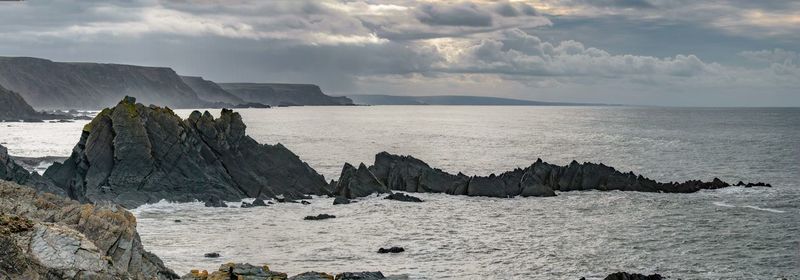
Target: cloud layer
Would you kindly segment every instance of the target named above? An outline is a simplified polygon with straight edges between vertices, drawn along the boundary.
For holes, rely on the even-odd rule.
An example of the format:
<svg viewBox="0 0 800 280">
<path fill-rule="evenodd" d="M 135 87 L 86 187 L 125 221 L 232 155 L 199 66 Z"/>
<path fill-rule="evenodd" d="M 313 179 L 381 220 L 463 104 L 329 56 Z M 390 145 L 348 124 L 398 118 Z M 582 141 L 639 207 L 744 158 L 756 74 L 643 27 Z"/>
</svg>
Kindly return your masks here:
<svg viewBox="0 0 800 280">
<path fill-rule="evenodd" d="M 739 0 L 695 1 L 638 0 L 438 1 L 271 1 L 172 1 L 138 0 L 121 2 L 55 0 L 51 1 L 0 2 L 0 55 L 36 56 L 65 61 L 96 61 L 169 66 L 184 74 L 201 75 L 217 81 L 269 81 L 317 83 L 333 94 L 472 94 L 546 100 L 679 105 L 800 105 L 799 62 L 797 51 L 800 45 L 800 4 L 794 1 L 771 1 L 767 3 Z"/>
</svg>

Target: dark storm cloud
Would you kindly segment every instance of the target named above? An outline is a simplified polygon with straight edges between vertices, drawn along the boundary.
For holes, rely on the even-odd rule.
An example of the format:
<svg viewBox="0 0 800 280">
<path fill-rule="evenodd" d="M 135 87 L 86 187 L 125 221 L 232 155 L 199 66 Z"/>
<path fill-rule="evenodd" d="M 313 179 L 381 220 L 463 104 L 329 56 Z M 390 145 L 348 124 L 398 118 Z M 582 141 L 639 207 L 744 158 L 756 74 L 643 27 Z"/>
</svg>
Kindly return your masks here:
<svg viewBox="0 0 800 280">
<path fill-rule="evenodd" d="M 476 4 L 470 3 L 460 3 L 451 5 L 437 5 L 429 4 L 418 7 L 419 12 L 416 16 L 421 22 L 432 25 L 462 26 L 479 27 L 487 27 L 492 25 L 492 14 L 480 8 Z"/>
<path fill-rule="evenodd" d="M 800 77 L 797 54 L 800 49 L 800 4 L 794 1 L 582 0 L 491 1 L 282 1 L 231 0 L 173 1 L 144 0 L 112 2 L 104 1 L 43 1 L 0 2 L 0 55 L 43 57 L 61 61 L 96 61 L 173 67 L 178 73 L 201 76 L 221 82 L 260 81 L 318 83 L 329 93 L 437 94 L 442 92 L 537 98 L 546 93 L 567 95 L 572 101 L 589 100 L 611 103 L 626 103 L 616 96 L 669 103 L 671 92 L 698 92 L 698 100 L 713 101 L 702 96 L 718 96 L 736 88 L 743 97 L 749 89 L 755 101 L 759 92 L 773 92 L 785 98 L 778 102 L 800 104 L 797 82 Z M 636 95 L 640 92 L 661 93 L 657 96 Z"/>
</svg>

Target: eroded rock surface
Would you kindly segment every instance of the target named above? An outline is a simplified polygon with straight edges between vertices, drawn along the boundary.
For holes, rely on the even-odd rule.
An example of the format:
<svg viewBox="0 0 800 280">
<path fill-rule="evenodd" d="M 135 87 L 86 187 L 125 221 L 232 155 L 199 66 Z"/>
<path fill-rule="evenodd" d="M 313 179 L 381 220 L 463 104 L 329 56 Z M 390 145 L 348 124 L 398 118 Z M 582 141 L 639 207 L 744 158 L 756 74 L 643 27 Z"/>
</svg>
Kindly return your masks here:
<svg viewBox="0 0 800 280">
<path fill-rule="evenodd" d="M 177 279 L 177 275 L 165 266 L 159 258 L 143 249 L 136 227 L 136 219 L 131 213 L 114 205 L 104 205 L 96 206 L 84 204 L 51 194 L 37 192 L 31 188 L 6 181 L 0 181 L 0 243 L 0 275 L 5 275 L 13 279 Z"/>
<path fill-rule="evenodd" d="M 163 199 L 182 202 L 197 200 L 204 201 L 210 197 L 231 201 L 249 197 L 274 197 L 281 195 L 292 197 L 307 194 L 323 195 L 329 193 L 323 177 L 281 144 L 273 145 L 261 145 L 244 133 L 246 127 L 238 113 L 223 109 L 219 118 L 215 118 L 209 113 L 193 112 L 188 119 L 181 119 L 169 109 L 136 103 L 134 98 L 126 97 L 117 106 L 103 110 L 85 127 L 80 141 L 75 147 L 71 156 L 62 164 L 56 163 L 46 171 L 44 177 L 50 179 L 72 198 L 84 202 L 112 201 L 131 208 L 147 203 L 153 203 Z"/>
</svg>

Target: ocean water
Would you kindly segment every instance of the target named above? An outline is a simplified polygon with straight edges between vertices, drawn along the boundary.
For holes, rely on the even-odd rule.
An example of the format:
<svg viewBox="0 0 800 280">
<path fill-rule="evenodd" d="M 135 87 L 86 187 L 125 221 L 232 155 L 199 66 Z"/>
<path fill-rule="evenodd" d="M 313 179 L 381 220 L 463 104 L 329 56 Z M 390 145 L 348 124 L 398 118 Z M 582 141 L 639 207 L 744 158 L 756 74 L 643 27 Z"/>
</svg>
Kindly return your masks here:
<svg viewBox="0 0 800 280">
<path fill-rule="evenodd" d="M 134 209 L 144 245 L 180 274 L 193 268 L 214 269 L 226 261 L 267 263 L 274 269 L 292 274 L 311 270 L 331 272 L 377 270 L 414 279 L 596 279 L 619 270 L 660 274 L 683 279 L 800 279 L 800 109 L 749 108 L 538 107 L 374 106 L 370 107 L 305 107 L 239 110 L 248 126 L 248 134 L 262 143 L 283 143 L 328 179 L 336 179 L 344 162 L 370 164 L 379 151 L 412 155 L 449 172 L 486 175 L 529 165 L 539 157 L 551 163 L 566 164 L 572 160 L 600 162 L 662 181 L 720 178 L 727 181 L 763 181 L 773 184 L 774 188 L 732 188 L 688 194 L 663 194 L 624 192 L 565 192 L 551 198 L 522 198 L 502 199 L 414 193 L 426 202 L 416 204 L 384 200 L 378 197 L 365 198 L 355 204 L 333 206 L 331 198 L 314 198 L 310 205 L 278 204 L 262 208 L 206 208 L 198 203 L 175 204 L 163 202 Z M 67 156 L 79 137 L 81 124 L 0 124 L 0 141 L 16 156 Z M 407 252 L 390 255 L 376 254 L 377 248 L 402 245 Z M 303 222 L 302 217 L 322 213 L 337 215 L 337 219 Z M 220 252 L 220 259 L 204 259 L 206 252 Z M 178 110 L 178 114 L 187 117 L 191 110 Z"/>
</svg>

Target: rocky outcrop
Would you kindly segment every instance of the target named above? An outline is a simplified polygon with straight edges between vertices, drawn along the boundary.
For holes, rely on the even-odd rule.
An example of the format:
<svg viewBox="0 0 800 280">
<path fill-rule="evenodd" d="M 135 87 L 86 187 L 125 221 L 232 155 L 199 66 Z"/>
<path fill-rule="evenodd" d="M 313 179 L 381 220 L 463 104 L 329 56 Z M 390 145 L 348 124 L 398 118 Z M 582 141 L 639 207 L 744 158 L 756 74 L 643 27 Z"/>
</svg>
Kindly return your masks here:
<svg viewBox="0 0 800 280">
<path fill-rule="evenodd" d="M 665 278 L 658 274 L 646 275 L 635 273 L 620 272 L 616 272 L 611 274 L 604 278 L 604 280 L 661 280 Z"/>
<path fill-rule="evenodd" d="M 353 105 L 353 101 L 346 97 L 334 97 L 326 95 L 322 92 L 319 86 L 307 84 L 289 84 L 267 83 L 220 83 L 219 86 L 226 91 L 248 102 L 255 102 L 275 106 L 333 105 Z"/>
<path fill-rule="evenodd" d="M 337 184 L 336 194 L 352 198 L 377 193 L 386 193 L 388 189 L 409 192 L 421 192 L 444 193 L 458 195 L 497 197 L 532 196 L 556 196 L 555 191 L 610 190 L 673 193 L 688 193 L 706 189 L 716 189 L 732 186 L 716 177 L 710 182 L 694 180 L 679 183 L 673 182 L 661 183 L 631 172 L 623 173 L 603 164 L 573 162 L 566 166 L 560 166 L 547 163 L 540 159 L 530 166 L 522 169 L 518 168 L 498 175 L 482 176 L 467 176 L 461 173 L 453 175 L 431 167 L 419 160 L 409 156 L 399 156 L 384 152 L 377 155 L 373 166 L 356 169 L 351 164 L 345 164 L 340 180 Z M 751 186 L 770 186 L 763 183 L 751 184 Z"/>
<path fill-rule="evenodd" d="M 46 192 L 64 196 L 67 194 L 62 189 L 57 187 L 50 181 L 35 173 L 31 173 L 13 160 L 4 146 L 0 145 L 0 180 L 11 181 L 23 185 L 28 185 L 33 187 L 42 192 Z"/>
<path fill-rule="evenodd" d="M 399 193 L 393 193 L 385 197 L 384 199 L 400 201 L 407 202 L 423 202 L 423 200 L 419 199 L 419 198 L 402 193 L 397 192 Z"/>
<path fill-rule="evenodd" d="M 0 276 L 7 276 L 13 279 L 177 279 L 178 276 L 166 267 L 159 258 L 143 249 L 136 227 L 136 219 L 131 213 L 114 205 L 82 205 L 66 198 L 50 194 L 41 194 L 30 188 L 6 181 L 0 181 L 0 245 Z"/>
<path fill-rule="evenodd" d="M 380 181 L 374 175 L 362 162 L 358 168 L 346 163 L 343 168 L 340 178 L 336 186 L 336 193 L 341 196 L 348 198 L 353 198 L 366 196 L 375 193 L 391 193 L 391 191 Z"/>
<path fill-rule="evenodd" d="M 290 277 L 285 273 L 273 271 L 266 265 L 261 266 L 257 266 L 246 263 L 228 263 L 220 266 L 217 270 L 210 273 L 204 270 L 193 270 L 179 279 L 186 280 L 227 280 L 232 279 L 255 280 L 351 280 L 373 280 L 388 279 L 380 272 L 345 272 L 337 274 L 335 277 L 331 274 L 319 272 L 306 272 Z"/>
<path fill-rule="evenodd" d="M 220 102 L 234 105 L 246 103 L 243 99 L 236 96 L 224 90 L 217 84 L 211 81 L 203 79 L 202 77 L 186 76 L 181 76 L 181 79 L 202 99 L 211 102 Z"/>
<path fill-rule="evenodd" d="M 0 85 L 0 122 L 20 121 L 31 122 L 40 122 L 45 119 L 65 119 L 67 116 L 49 114 L 38 112 L 33 109 L 25 100 L 22 96 L 17 93 L 7 89 Z"/>
<path fill-rule="evenodd" d="M 55 62 L 44 59 L 24 57 L 0 57 L 0 84 L 11 90 L 19 93 L 29 104 L 38 109 L 55 109 L 64 108 L 97 109 L 113 105 L 123 97 L 127 95 L 139 97 L 143 102 L 150 104 L 161 104 L 175 108 L 199 108 L 206 103 L 170 68 L 96 63 L 71 63 Z"/>
<path fill-rule="evenodd" d="M 320 215 L 312 216 L 308 216 L 304 217 L 304 220 L 319 220 L 332 219 L 337 217 L 335 215 L 323 214 L 318 214 Z"/>
<path fill-rule="evenodd" d="M 279 195 L 295 197 L 305 194 L 329 194 L 324 178 L 282 145 L 261 145 L 244 133 L 246 127 L 238 113 L 223 109 L 219 118 L 215 118 L 209 113 L 193 112 L 188 119 L 183 120 L 167 108 L 138 104 L 133 98 L 127 97 L 114 107 L 103 110 L 85 127 L 80 141 L 75 147 L 71 156 L 62 164 L 57 163 L 48 168 L 44 175 L 67 193 L 71 198 L 84 202 L 112 201 L 130 208 L 164 199 L 181 202 L 197 200 L 205 201 L 212 196 L 228 202 L 249 197 L 275 197 Z"/>
</svg>

